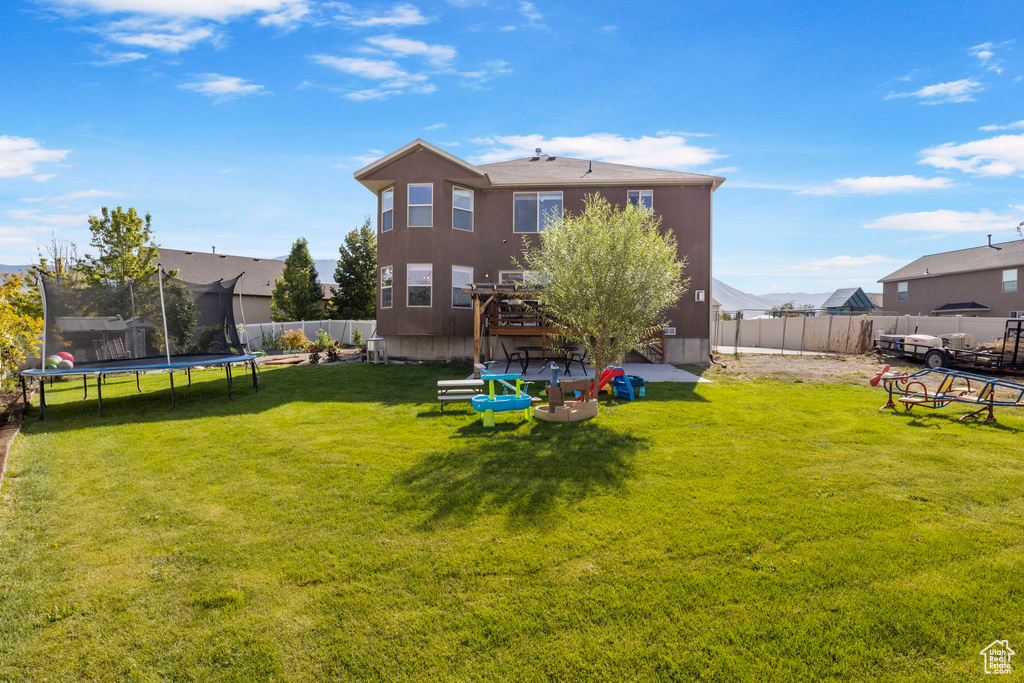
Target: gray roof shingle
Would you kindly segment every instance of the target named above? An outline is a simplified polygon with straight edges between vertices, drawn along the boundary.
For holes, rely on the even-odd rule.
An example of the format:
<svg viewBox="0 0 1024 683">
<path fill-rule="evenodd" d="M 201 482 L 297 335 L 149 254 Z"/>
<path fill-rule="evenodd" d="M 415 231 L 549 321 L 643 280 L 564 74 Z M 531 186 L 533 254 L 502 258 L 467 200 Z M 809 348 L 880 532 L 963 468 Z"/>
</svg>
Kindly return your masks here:
<svg viewBox="0 0 1024 683">
<path fill-rule="evenodd" d="M 493 184 L 569 183 L 576 182 L 593 183 L 623 181 L 702 182 L 717 185 L 726 179 L 716 176 L 647 168 L 567 157 L 542 155 L 507 161 L 477 165 L 478 169 L 486 173 Z"/>
<path fill-rule="evenodd" d="M 992 247 L 988 245 L 923 256 L 878 281 L 884 283 L 947 274 L 1024 266 L 1024 241 L 1016 240 L 1011 242 L 995 243 Z"/>
</svg>

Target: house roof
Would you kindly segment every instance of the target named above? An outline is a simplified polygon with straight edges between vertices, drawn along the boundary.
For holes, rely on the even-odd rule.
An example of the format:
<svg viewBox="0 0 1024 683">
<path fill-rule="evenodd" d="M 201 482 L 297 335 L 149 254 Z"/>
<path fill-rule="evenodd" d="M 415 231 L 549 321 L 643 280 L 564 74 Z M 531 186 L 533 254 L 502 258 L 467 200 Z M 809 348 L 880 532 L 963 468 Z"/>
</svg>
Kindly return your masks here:
<svg viewBox="0 0 1024 683">
<path fill-rule="evenodd" d="M 988 311 L 993 310 L 989 307 L 974 301 L 969 302 L 953 303 L 948 303 L 933 310 L 932 313 L 947 312 L 956 312 L 963 311 L 967 312 Z"/>
<path fill-rule="evenodd" d="M 270 297 L 276 280 L 282 276 L 285 260 L 249 257 L 161 248 L 157 260 L 166 271 L 177 270 L 179 277 L 187 281 L 197 283 L 209 283 L 224 279 L 230 279 L 245 273 L 236 290 L 243 295 Z M 330 285 L 323 284 L 325 298 L 330 296 Z"/>
<path fill-rule="evenodd" d="M 864 308 L 871 309 L 876 307 L 867 294 L 866 295 L 860 287 L 853 288 L 844 288 L 838 289 L 822 304 L 821 308 L 827 309 L 832 308 L 842 308 L 848 304 L 852 308 Z"/>
<path fill-rule="evenodd" d="M 662 184 L 709 184 L 716 188 L 726 181 L 723 177 L 649 168 L 567 157 L 543 155 L 481 165 L 476 168 L 486 173 L 494 185 L 513 185 L 620 184 L 624 182 Z"/>
<path fill-rule="evenodd" d="M 418 150 L 426 150 L 462 168 L 468 175 L 458 179 L 478 187 L 498 186 L 589 185 L 602 185 L 632 183 L 652 185 L 711 185 L 713 190 L 726 181 L 724 177 L 648 168 L 566 157 L 543 155 L 487 164 L 474 165 L 421 139 L 417 139 L 360 169 L 353 174 L 354 178 L 375 192 L 387 185 L 391 181 L 369 180 L 369 176 L 391 163 Z"/>
<path fill-rule="evenodd" d="M 870 293 L 865 293 L 875 307 L 881 309 L 883 306 L 883 293 L 872 293 L 868 292 Z"/>
<path fill-rule="evenodd" d="M 957 273 L 1024 266 L 1024 241 L 1016 240 L 1009 242 L 1005 242 L 923 256 L 883 278 L 879 282 L 901 281 Z"/>
</svg>

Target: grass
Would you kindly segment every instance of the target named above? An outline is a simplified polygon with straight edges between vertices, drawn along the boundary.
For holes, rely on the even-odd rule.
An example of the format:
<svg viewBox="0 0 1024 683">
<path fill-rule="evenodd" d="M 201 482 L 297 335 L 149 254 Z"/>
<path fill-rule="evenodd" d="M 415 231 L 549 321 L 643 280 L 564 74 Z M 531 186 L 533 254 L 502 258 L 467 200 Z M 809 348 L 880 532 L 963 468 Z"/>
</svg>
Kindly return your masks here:
<svg viewBox="0 0 1024 683">
<path fill-rule="evenodd" d="M 165 376 L 143 377 L 145 394 L 136 395 L 133 378 L 112 378 L 104 390 L 106 419 L 73 383 L 49 391 L 47 420 L 29 419 L 13 450 L 0 504 L 0 680 L 608 680 L 961 680 L 982 675 L 980 649 L 997 638 L 1024 645 L 1024 592 L 1018 575 L 1024 555 L 1024 459 L 1020 446 L 1024 420 L 1019 411 L 1001 411 L 998 425 L 958 423 L 956 409 L 908 414 L 878 413 L 884 394 L 863 386 L 768 381 L 738 382 L 718 373 L 714 385 L 651 384 L 643 401 L 605 404 L 597 420 L 571 425 L 527 423 L 508 413 L 489 431 L 465 404 L 439 415 L 431 399 L 436 379 L 464 376 L 463 368 L 332 366 L 266 371 L 267 388 L 254 397 L 241 383 L 233 403 L 226 400 L 221 373 L 201 371 L 170 413 Z"/>
</svg>

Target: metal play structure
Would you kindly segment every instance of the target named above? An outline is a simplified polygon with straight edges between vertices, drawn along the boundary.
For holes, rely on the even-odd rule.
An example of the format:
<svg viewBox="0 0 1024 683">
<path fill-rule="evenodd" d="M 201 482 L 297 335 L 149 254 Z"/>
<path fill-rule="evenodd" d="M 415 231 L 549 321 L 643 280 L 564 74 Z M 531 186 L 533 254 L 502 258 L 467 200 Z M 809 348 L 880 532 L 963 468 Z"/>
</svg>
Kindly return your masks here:
<svg viewBox="0 0 1024 683">
<path fill-rule="evenodd" d="M 915 406 L 932 409 L 942 408 L 955 404 L 961 404 L 977 408 L 961 417 L 961 421 L 984 414 L 984 423 L 995 422 L 994 407 L 1024 407 L 1024 384 L 997 378 L 989 377 L 946 368 L 926 368 L 911 374 L 903 372 L 891 372 L 888 365 L 868 382 L 875 387 L 881 382 L 888 395 L 888 402 L 880 409 L 893 408 L 902 404 L 908 413 Z"/>
</svg>

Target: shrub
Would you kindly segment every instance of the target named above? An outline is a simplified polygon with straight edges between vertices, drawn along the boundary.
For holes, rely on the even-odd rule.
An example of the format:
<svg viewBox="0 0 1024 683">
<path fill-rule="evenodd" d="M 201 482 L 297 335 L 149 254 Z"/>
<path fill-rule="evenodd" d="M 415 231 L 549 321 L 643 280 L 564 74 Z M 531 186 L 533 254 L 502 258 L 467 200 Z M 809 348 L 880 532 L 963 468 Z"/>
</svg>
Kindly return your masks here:
<svg viewBox="0 0 1024 683">
<path fill-rule="evenodd" d="M 308 358 L 310 364 L 319 364 L 321 360 L 321 347 L 311 343 L 306 348 L 306 350 L 309 354 L 309 360 Z"/>
<path fill-rule="evenodd" d="M 341 345 L 336 339 L 331 345 L 326 348 L 326 356 L 327 362 L 337 362 L 340 358 Z"/>
<path fill-rule="evenodd" d="M 357 346 L 362 344 L 363 340 L 363 336 L 361 332 L 358 328 L 353 329 L 351 336 L 352 343 Z"/>
<path fill-rule="evenodd" d="M 281 334 L 272 328 L 271 330 L 261 329 L 262 348 L 265 350 L 285 350 L 285 343 Z"/>
<path fill-rule="evenodd" d="M 294 329 L 284 332 L 281 336 L 286 350 L 300 350 L 305 348 L 310 342 L 301 329 Z"/>
<path fill-rule="evenodd" d="M 324 350 L 333 345 L 335 340 L 329 333 L 322 329 L 318 329 L 312 341 L 312 343 Z"/>
</svg>

